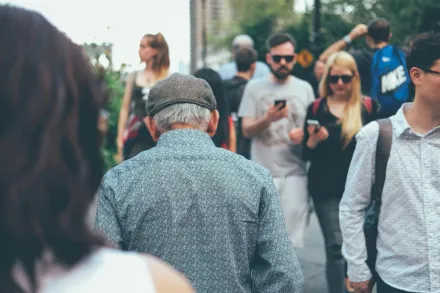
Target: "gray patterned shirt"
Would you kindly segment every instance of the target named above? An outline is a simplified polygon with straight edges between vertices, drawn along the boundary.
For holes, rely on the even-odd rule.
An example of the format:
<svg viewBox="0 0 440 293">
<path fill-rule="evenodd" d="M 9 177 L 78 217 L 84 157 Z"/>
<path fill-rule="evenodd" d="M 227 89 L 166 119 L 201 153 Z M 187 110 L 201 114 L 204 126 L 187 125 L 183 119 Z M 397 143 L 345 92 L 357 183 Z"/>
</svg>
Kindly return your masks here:
<svg viewBox="0 0 440 293">
<path fill-rule="evenodd" d="M 160 136 L 157 147 L 144 152 L 109 171 L 105 176 L 101 185 L 95 225 L 113 242 L 125 250 L 144 252 L 157 256 L 184 274 L 191 282 L 198 293 L 228 292 L 232 293 L 251 292 L 303 292 L 303 276 L 292 244 L 289 239 L 276 189 L 269 171 L 254 163 L 223 149 L 216 148 L 208 134 L 195 130 L 172 130 Z"/>
<path fill-rule="evenodd" d="M 376 267 L 378 273 L 384 282 L 395 288 L 410 292 L 440 292 L 440 127 L 435 128 L 425 135 L 416 134 L 407 123 L 404 113 L 412 104 L 404 104 L 395 116 L 391 117 L 393 128 L 393 141 L 387 168 L 387 178 L 383 189 L 381 212 L 379 219 L 377 247 L 378 251 Z M 340 222 L 344 240 L 343 253 L 348 263 L 348 276 L 353 281 L 364 281 L 370 278 L 371 274 L 365 262 L 367 257 L 364 234 L 363 235 L 364 209 L 370 203 L 370 191 L 373 184 L 376 146 L 379 130 L 377 122 L 372 122 L 361 130 L 357 136 L 357 146 L 352 161 L 347 179 L 345 192 L 340 205 Z"/>
</svg>

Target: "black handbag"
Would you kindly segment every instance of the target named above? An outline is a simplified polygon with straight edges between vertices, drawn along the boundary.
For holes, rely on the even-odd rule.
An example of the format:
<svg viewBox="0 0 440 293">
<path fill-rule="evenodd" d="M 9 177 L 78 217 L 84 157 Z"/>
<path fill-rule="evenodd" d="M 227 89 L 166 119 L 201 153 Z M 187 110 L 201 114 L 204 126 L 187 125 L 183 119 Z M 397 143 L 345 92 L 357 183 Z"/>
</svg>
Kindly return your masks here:
<svg viewBox="0 0 440 293">
<path fill-rule="evenodd" d="M 386 176 L 386 169 L 391 149 L 392 139 L 392 124 L 389 118 L 377 120 L 380 129 L 376 148 L 375 165 L 375 180 L 372 189 L 372 197 L 371 202 L 365 212 L 364 230 L 367 252 L 367 264 L 373 276 L 373 280 L 377 280 L 378 276 L 376 270 L 377 246 L 376 247 L 378 232 L 378 225 L 381 203 L 382 194 Z"/>
</svg>

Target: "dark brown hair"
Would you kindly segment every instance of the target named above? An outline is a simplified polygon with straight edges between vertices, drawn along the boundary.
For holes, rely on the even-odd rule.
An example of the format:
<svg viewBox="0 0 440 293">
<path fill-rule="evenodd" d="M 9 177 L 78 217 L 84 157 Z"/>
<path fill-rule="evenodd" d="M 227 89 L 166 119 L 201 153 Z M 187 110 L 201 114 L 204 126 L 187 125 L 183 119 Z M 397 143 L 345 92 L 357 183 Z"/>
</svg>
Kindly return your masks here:
<svg viewBox="0 0 440 293">
<path fill-rule="evenodd" d="M 83 51 L 38 13 L 9 5 L 0 5 L 0 212 L 0 231 L 2 246 L 0 250 L 0 292 L 20 292 L 11 277 L 11 269 L 18 260 L 22 263 L 35 286 L 34 264 L 46 249 L 51 251 L 58 263 L 72 266 L 92 251 L 93 247 L 102 245 L 103 241 L 92 233 L 85 222 L 90 204 L 94 198 L 102 176 L 102 163 L 97 142 L 99 138 L 97 126 L 99 109 L 104 104 L 104 96 Z"/>
<path fill-rule="evenodd" d="M 297 47 L 297 43 L 293 36 L 287 33 L 277 33 L 273 35 L 268 38 L 266 46 L 268 51 L 269 51 L 273 48 L 283 44 L 286 43 L 291 43 L 295 49 Z"/>
<path fill-rule="evenodd" d="M 390 38 L 390 25 L 389 23 L 386 19 L 380 18 L 371 21 L 368 25 L 368 36 L 370 36 L 376 44 L 378 44 L 382 42 L 389 42 Z"/>
<path fill-rule="evenodd" d="M 406 63 L 408 72 L 414 67 L 417 67 L 423 69 L 430 69 L 434 65 L 437 60 L 440 60 L 440 33 L 429 32 L 420 34 L 414 37 L 412 46 L 410 50 L 407 55 Z M 411 81 L 409 89 L 411 98 L 415 96 L 415 84 Z"/>
<path fill-rule="evenodd" d="M 257 52 L 252 48 L 248 48 L 247 47 L 239 49 L 235 55 L 235 61 L 238 73 L 239 72 L 245 72 L 249 71 L 253 63 L 254 64 L 257 60 Z"/>
<path fill-rule="evenodd" d="M 149 46 L 157 50 L 157 55 L 153 57 L 152 67 L 153 71 L 157 74 L 160 79 L 164 78 L 168 75 L 168 71 L 170 66 L 169 49 L 168 45 L 164 37 L 161 33 L 156 34 L 148 34 L 144 36 L 148 41 Z"/>
</svg>

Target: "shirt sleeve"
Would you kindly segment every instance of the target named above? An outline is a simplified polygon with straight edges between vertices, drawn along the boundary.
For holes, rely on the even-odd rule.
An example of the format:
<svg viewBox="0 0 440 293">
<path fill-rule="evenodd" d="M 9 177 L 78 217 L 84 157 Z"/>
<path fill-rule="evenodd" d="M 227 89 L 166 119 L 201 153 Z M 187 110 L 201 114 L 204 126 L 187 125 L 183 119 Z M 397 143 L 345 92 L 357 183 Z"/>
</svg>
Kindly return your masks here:
<svg viewBox="0 0 440 293">
<path fill-rule="evenodd" d="M 315 94 L 313 88 L 311 84 L 307 82 L 307 89 L 308 105 L 309 105 L 316 99 Z"/>
<path fill-rule="evenodd" d="M 366 263 L 367 257 L 367 252 L 363 227 L 364 224 L 365 210 L 369 205 L 371 201 L 371 191 L 374 181 L 375 159 L 376 147 L 379 131 L 379 127 L 377 122 L 373 122 L 362 128 L 356 137 L 356 146 L 347 177 L 345 189 L 340 205 L 340 209 L 339 213 L 341 230 L 343 238 L 343 244 L 342 251 L 348 265 L 348 276 L 351 281 L 358 282 L 370 280 L 372 275 Z"/>
<path fill-rule="evenodd" d="M 244 117 L 251 118 L 257 118 L 257 107 L 254 93 L 253 88 L 253 83 L 249 82 L 246 86 L 244 90 L 242 101 L 241 101 L 239 109 L 238 116 L 244 118 Z"/>
<path fill-rule="evenodd" d="M 260 61 L 257 61 L 256 66 L 257 67 L 253 78 L 265 78 L 270 74 L 270 70 L 269 66 L 265 63 Z"/>
<path fill-rule="evenodd" d="M 298 293 L 303 292 L 304 278 L 292 243 L 289 239 L 285 222 L 276 188 L 272 179 L 268 174 L 266 186 L 262 189 L 262 197 L 260 205 L 259 230 L 256 253 L 253 263 L 252 277 L 256 288 L 255 292 L 261 293 L 286 292 Z"/>
<path fill-rule="evenodd" d="M 104 179 L 99 189 L 97 208 L 95 222 L 95 230 L 105 235 L 108 240 L 119 248 L 123 247 L 123 243 L 122 230 L 120 224 L 119 218 L 117 214 L 115 205 L 114 200 L 114 193 L 113 189 L 109 186 L 105 179 Z"/>
</svg>

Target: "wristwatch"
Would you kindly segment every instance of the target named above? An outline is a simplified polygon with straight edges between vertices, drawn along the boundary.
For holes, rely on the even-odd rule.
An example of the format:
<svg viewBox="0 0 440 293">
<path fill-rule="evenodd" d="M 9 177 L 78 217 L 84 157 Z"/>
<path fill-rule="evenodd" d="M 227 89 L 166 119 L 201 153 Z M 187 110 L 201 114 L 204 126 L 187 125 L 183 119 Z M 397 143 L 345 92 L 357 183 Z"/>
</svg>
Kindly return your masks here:
<svg viewBox="0 0 440 293">
<path fill-rule="evenodd" d="M 349 34 L 347 34 L 343 39 L 346 44 L 350 44 L 352 41 L 352 40 Z"/>
</svg>

